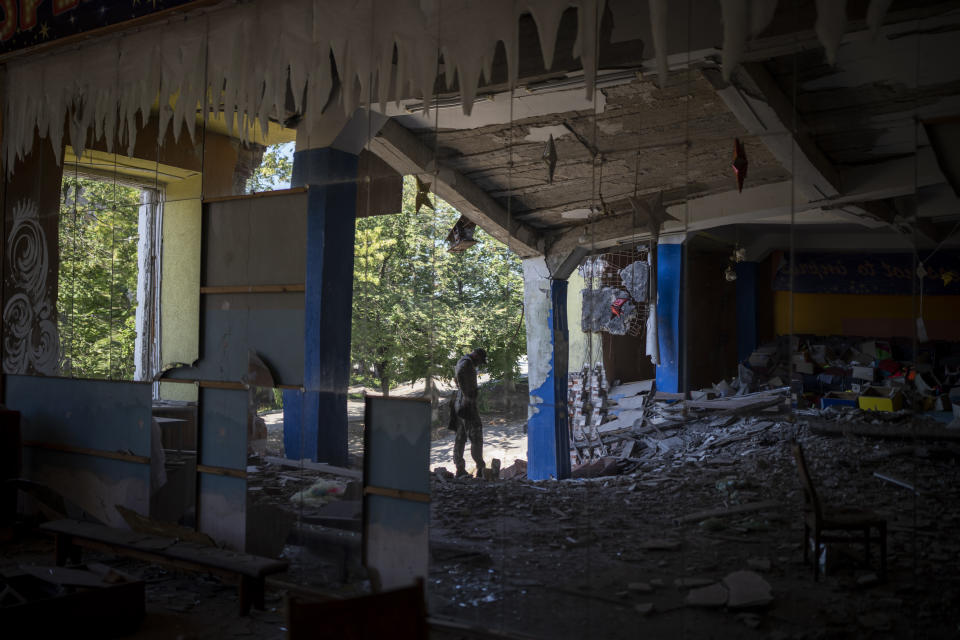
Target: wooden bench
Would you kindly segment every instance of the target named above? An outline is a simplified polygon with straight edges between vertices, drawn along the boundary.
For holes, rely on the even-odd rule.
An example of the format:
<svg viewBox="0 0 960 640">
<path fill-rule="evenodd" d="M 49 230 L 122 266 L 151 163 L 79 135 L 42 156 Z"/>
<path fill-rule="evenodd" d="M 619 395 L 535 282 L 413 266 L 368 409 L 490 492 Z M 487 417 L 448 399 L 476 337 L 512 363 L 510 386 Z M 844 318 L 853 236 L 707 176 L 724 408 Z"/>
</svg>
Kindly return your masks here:
<svg viewBox="0 0 960 640">
<path fill-rule="evenodd" d="M 55 558 L 57 566 L 63 566 L 69 558 L 78 563 L 80 548 L 84 548 L 134 558 L 183 570 L 208 572 L 237 585 L 241 615 L 249 614 L 251 606 L 264 610 L 264 588 L 266 576 L 286 570 L 289 563 L 284 560 L 276 560 L 175 539 L 113 528 L 97 524 L 72 520 L 59 520 L 41 524 L 40 529 L 55 534 Z"/>
</svg>

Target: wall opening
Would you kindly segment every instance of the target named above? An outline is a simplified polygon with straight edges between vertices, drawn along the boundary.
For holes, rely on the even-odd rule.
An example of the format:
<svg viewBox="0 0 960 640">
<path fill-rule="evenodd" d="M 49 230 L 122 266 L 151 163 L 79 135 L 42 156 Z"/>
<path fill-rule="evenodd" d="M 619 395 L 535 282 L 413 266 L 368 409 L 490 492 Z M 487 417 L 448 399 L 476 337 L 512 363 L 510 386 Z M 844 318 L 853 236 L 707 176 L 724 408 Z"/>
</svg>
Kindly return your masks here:
<svg viewBox="0 0 960 640">
<path fill-rule="evenodd" d="M 109 179 L 74 174 L 63 176 L 58 227 L 60 253 L 57 314 L 60 337 L 60 374 L 69 377 L 120 380 L 149 380 L 157 369 L 159 331 L 157 275 L 158 271 L 160 206 L 156 189 Z"/>
</svg>

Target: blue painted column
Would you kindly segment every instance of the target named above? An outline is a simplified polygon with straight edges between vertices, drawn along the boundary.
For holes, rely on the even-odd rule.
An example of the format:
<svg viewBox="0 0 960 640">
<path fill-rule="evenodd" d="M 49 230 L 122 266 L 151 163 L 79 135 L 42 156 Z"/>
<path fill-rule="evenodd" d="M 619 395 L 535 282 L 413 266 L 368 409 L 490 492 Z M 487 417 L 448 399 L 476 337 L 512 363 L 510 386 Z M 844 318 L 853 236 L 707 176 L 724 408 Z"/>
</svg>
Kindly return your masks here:
<svg viewBox="0 0 960 640">
<path fill-rule="evenodd" d="M 756 282 L 758 266 L 756 262 L 740 262 L 735 267 L 737 276 L 736 285 L 737 347 L 738 361 L 747 360 L 758 345 L 757 324 L 757 295 Z"/>
<path fill-rule="evenodd" d="M 528 460 L 527 475 L 529 479 L 566 478 L 570 476 L 569 438 L 567 410 L 568 331 L 566 303 L 568 281 L 549 278 L 544 258 L 529 258 L 524 260 L 524 301 L 526 320 L 530 391 L 530 403 L 528 411 Z"/>
<path fill-rule="evenodd" d="M 332 148 L 298 150 L 294 155 L 292 187 L 308 186 L 306 275 L 305 284 L 305 353 L 304 392 L 284 390 L 284 441 L 286 458 L 305 458 L 342 466 L 347 464 L 347 389 L 349 382 L 354 251 L 358 164 L 357 155 Z"/>
<path fill-rule="evenodd" d="M 657 245 L 657 323 L 660 363 L 656 369 L 656 387 L 658 391 L 673 392 L 681 392 L 680 384 L 682 379 L 682 351 L 683 245 L 662 242 Z"/>
</svg>

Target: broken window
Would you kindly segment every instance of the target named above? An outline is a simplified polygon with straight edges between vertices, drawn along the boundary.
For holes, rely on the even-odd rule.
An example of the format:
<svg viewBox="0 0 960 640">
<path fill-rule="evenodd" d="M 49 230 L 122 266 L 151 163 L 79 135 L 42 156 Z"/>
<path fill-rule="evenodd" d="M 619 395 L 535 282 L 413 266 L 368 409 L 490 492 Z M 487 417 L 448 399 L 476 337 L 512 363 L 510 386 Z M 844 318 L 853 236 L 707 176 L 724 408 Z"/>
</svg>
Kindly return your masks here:
<svg viewBox="0 0 960 640">
<path fill-rule="evenodd" d="M 141 185 L 134 181 L 66 171 L 62 183 L 58 230 L 60 254 L 57 317 L 60 339 L 59 371 L 62 375 L 83 378 L 102 378 L 118 380 L 149 380 L 157 367 L 158 295 L 156 270 L 159 242 L 160 205 L 156 187 Z"/>
</svg>

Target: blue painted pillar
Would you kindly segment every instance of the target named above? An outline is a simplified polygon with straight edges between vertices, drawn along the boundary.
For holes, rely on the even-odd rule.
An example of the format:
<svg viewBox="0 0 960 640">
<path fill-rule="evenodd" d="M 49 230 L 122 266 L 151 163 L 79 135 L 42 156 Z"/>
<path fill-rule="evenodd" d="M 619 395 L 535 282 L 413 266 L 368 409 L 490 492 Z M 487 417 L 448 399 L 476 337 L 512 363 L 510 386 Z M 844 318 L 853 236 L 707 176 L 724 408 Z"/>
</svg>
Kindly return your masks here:
<svg viewBox="0 0 960 640">
<path fill-rule="evenodd" d="M 530 392 L 530 403 L 528 411 L 528 460 L 527 475 L 529 479 L 566 478 L 570 476 L 570 466 L 567 406 L 568 335 L 566 301 L 568 281 L 550 279 L 544 259 L 540 257 L 524 259 L 524 302 L 526 318 Z"/>
<path fill-rule="evenodd" d="M 746 361 L 758 345 L 757 324 L 757 295 L 756 282 L 758 266 L 756 262 L 740 262 L 735 267 L 737 276 L 736 285 L 737 347 L 738 361 Z"/>
<path fill-rule="evenodd" d="M 656 369 L 656 387 L 658 391 L 679 392 L 682 378 L 682 348 L 683 248 L 682 244 L 671 244 L 660 242 L 657 248 L 657 323 L 660 363 Z"/>
<path fill-rule="evenodd" d="M 357 155 L 332 148 L 298 150 L 294 155 L 292 187 L 309 186 L 307 216 L 305 302 L 305 353 L 304 392 L 284 390 L 284 441 L 286 457 L 296 459 L 303 457 L 340 466 L 347 465 L 347 389 L 349 382 L 354 251 L 358 160 Z"/>
</svg>

